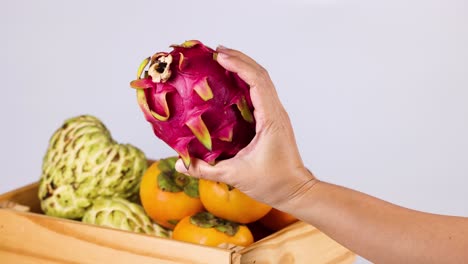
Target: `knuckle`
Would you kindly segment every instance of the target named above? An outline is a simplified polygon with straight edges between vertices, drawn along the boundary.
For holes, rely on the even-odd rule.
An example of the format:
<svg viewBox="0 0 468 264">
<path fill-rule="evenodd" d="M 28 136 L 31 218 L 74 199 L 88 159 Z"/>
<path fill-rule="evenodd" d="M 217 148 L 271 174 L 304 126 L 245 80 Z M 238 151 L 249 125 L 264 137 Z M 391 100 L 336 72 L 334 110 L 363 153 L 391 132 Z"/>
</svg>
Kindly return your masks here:
<svg viewBox="0 0 468 264">
<path fill-rule="evenodd" d="M 269 74 L 267 70 L 261 66 L 259 66 L 255 74 L 255 84 L 264 83 L 268 80 L 269 80 Z"/>
<path fill-rule="evenodd" d="M 269 74 L 267 70 L 262 66 L 259 65 L 259 74 L 262 79 L 266 79 L 269 78 Z"/>
<path fill-rule="evenodd" d="M 196 171 L 197 169 L 197 174 L 199 177 L 204 179 L 205 177 L 205 173 L 204 175 L 203 171 L 200 166 L 197 166 L 197 167 Z"/>
<path fill-rule="evenodd" d="M 189 174 L 194 177 L 201 178 L 203 177 L 203 173 L 202 170 L 199 165 L 195 163 L 197 162 L 192 162 L 189 169 Z"/>
</svg>

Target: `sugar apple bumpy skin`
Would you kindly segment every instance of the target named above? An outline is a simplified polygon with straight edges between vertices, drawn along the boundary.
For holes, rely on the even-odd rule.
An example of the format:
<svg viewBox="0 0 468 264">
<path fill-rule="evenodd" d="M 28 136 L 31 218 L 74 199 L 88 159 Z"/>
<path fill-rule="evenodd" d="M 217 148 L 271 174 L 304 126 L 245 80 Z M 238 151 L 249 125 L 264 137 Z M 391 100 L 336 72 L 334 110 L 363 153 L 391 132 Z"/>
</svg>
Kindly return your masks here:
<svg viewBox="0 0 468 264">
<path fill-rule="evenodd" d="M 86 210 L 92 206 L 94 199 L 108 197 L 119 197 L 127 199 L 138 196 L 139 184 L 141 178 L 147 167 L 147 161 L 144 153 L 136 147 L 129 144 L 120 144 L 113 140 L 109 131 L 99 119 L 90 115 L 83 115 L 68 119 L 63 124 L 52 136 L 45 156 L 43 160 L 42 173 L 40 180 L 38 194 L 43 212 L 48 215 L 72 219 L 81 219 Z"/>
</svg>

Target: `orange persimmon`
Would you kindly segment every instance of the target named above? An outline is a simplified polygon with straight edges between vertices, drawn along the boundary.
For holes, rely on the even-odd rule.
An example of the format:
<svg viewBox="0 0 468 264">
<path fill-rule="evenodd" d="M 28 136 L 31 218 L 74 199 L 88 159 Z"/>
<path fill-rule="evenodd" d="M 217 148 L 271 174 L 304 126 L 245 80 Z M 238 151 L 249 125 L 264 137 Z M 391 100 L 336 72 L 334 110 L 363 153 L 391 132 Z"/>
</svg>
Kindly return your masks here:
<svg viewBox="0 0 468 264">
<path fill-rule="evenodd" d="M 192 215 L 203 210 L 203 206 L 199 198 L 198 187 L 198 179 L 176 172 L 174 167 L 177 157 L 172 157 L 153 162 L 142 177 L 140 188 L 140 197 L 143 208 L 150 218 L 158 224 L 167 228 L 173 229 L 179 220 L 187 216 Z"/>
<path fill-rule="evenodd" d="M 179 221 L 173 231 L 172 238 L 177 240 L 211 246 L 218 246 L 224 243 L 233 244 L 241 246 L 247 246 L 253 243 L 253 238 L 252 234 L 247 226 L 218 218 L 208 212 L 202 212 L 195 215 L 186 217 Z"/>
<path fill-rule="evenodd" d="M 200 198 L 206 210 L 216 216 L 228 220 L 244 224 L 253 222 L 261 218 L 271 210 L 270 206 L 259 202 L 251 198 L 237 189 L 231 187 L 224 183 L 211 181 L 203 179 L 199 179 L 199 186 Z"/>
<path fill-rule="evenodd" d="M 266 227 L 274 231 L 277 231 L 293 223 L 298 221 L 298 219 L 291 215 L 282 211 L 272 208 L 268 214 L 267 214 L 259 220 L 260 223 Z"/>
</svg>

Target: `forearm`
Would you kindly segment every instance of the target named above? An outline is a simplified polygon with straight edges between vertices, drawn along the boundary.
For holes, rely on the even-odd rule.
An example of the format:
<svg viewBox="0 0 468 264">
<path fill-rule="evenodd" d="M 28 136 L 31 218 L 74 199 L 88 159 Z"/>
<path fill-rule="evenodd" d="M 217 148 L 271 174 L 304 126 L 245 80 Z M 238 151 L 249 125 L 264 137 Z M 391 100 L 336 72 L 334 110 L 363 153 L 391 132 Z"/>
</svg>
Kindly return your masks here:
<svg viewBox="0 0 468 264">
<path fill-rule="evenodd" d="M 376 263 L 468 263 L 468 218 L 444 216 L 425 213 L 409 210 L 356 191 L 323 182 L 318 182 L 281 206 L 280 210 L 293 214 L 300 219 L 313 225 L 332 238 L 356 253 Z"/>
</svg>

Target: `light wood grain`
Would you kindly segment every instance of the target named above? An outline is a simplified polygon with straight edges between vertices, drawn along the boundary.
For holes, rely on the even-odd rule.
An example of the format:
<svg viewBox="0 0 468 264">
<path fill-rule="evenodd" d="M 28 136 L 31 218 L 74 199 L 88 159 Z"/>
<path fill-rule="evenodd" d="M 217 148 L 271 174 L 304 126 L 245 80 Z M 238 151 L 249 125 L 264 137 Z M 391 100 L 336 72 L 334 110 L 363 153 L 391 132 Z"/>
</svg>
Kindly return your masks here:
<svg viewBox="0 0 468 264">
<path fill-rule="evenodd" d="M 89 225 L 74 221 L 54 218 L 38 214 L 18 212 L 12 210 L 0 209 L 0 263 L 143 263 L 160 263 L 164 264 L 185 263 L 207 263 L 226 264 L 231 263 L 231 251 L 229 250 L 184 243 L 174 240 L 155 237 L 118 230 Z"/>
<path fill-rule="evenodd" d="M 27 206 L 22 205 L 12 201 L 8 200 L 0 200 L 0 208 L 7 209 L 12 209 L 14 210 L 21 211 L 25 212 L 30 211 L 30 208 Z"/>
<path fill-rule="evenodd" d="M 346 264 L 355 262 L 355 254 L 351 252 L 324 234 L 314 227 L 303 222 L 298 222 L 269 236 L 240 251 L 240 264 L 271 264 L 276 263 L 280 264 L 299 263 L 305 263 L 312 264 L 316 263 L 339 264 Z"/>
<path fill-rule="evenodd" d="M 38 198 L 38 189 L 39 183 L 35 182 L 20 188 L 0 195 L 0 201 L 9 201 L 17 203 L 21 205 L 28 206 L 31 211 L 37 213 L 41 213 L 40 202 Z"/>
</svg>

